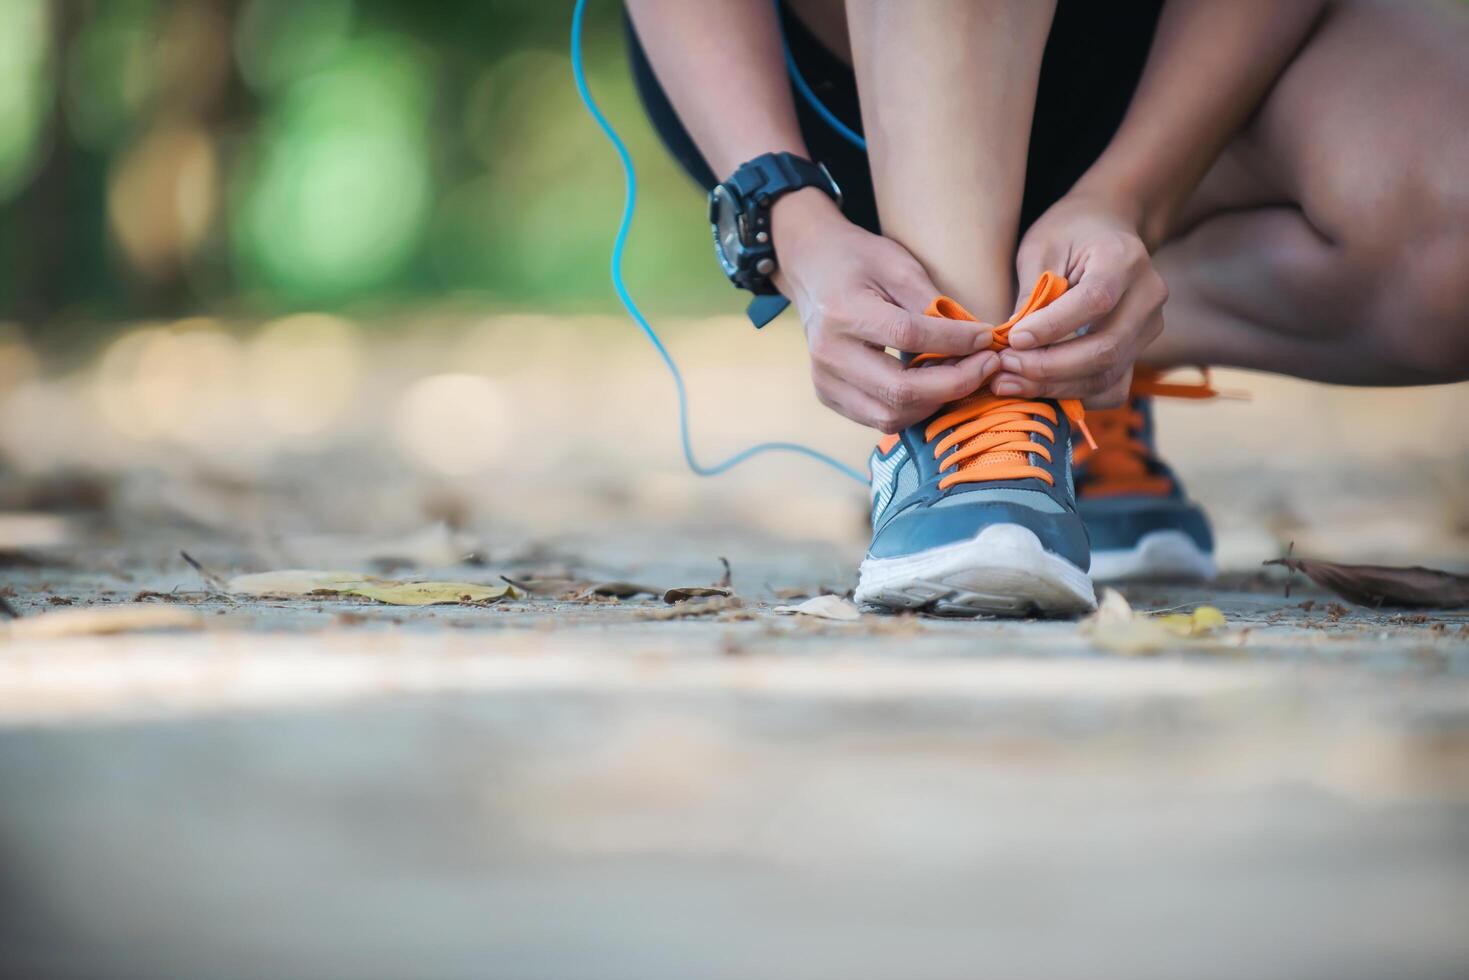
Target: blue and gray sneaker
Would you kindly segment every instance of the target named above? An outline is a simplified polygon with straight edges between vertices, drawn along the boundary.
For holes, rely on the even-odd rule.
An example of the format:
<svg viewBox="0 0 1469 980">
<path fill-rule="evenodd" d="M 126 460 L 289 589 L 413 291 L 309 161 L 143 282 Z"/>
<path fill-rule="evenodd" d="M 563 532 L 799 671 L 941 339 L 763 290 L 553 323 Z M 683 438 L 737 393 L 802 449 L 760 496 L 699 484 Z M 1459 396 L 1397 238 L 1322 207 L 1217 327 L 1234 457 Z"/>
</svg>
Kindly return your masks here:
<svg viewBox="0 0 1469 980">
<path fill-rule="evenodd" d="M 1098 447 L 1076 446 L 1075 475 L 1079 510 L 1087 526 L 1092 546 L 1091 573 L 1098 581 L 1136 579 L 1207 581 L 1215 575 L 1213 535 L 1204 512 L 1188 498 L 1174 473 L 1156 454 L 1152 413 L 1152 395 L 1207 399 L 1216 394 L 1206 379 L 1202 385 L 1160 383 L 1156 371 L 1137 367 L 1128 403 L 1119 409 L 1088 411 L 1087 421 Z"/>
<path fill-rule="evenodd" d="M 891 609 L 923 609 L 946 615 L 1069 616 L 1093 609 L 1096 598 L 1088 575 L 1089 549 L 1086 527 L 1076 508 L 1071 461 L 1071 425 L 1082 418 L 1079 403 L 999 397 L 982 391 L 945 407 L 934 417 L 881 440 L 871 459 L 873 539 L 861 568 L 855 598 L 860 604 Z M 1030 301 L 1010 322 L 1064 293 L 1065 280 L 1043 277 Z M 974 319 L 950 300 L 939 299 L 928 313 L 960 319 Z M 994 329 L 997 345 L 1003 347 L 1010 323 Z"/>
</svg>

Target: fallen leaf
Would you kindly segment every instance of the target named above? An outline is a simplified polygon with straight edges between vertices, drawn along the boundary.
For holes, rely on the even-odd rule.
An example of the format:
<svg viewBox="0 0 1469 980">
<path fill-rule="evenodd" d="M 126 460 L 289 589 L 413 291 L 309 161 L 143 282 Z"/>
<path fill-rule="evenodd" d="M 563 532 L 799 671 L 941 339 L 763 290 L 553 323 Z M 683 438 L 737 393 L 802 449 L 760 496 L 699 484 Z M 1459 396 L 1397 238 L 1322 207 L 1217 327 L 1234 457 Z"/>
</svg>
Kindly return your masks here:
<svg viewBox="0 0 1469 980">
<path fill-rule="evenodd" d="M 818 590 L 804 587 L 772 587 L 768 583 L 766 587 L 776 599 L 789 600 L 805 599 L 816 594 Z"/>
<path fill-rule="evenodd" d="M 103 607 L 71 608 L 18 619 L 11 622 L 6 632 L 13 639 L 47 639 L 87 635 L 104 635 L 148 630 L 193 629 L 202 627 L 202 618 L 194 611 L 178 607 L 152 604 L 124 603 Z"/>
<path fill-rule="evenodd" d="M 280 571 L 241 575 L 230 579 L 225 585 L 226 590 L 231 593 L 255 596 L 284 596 L 309 595 L 314 593 L 335 594 L 360 586 L 378 584 L 384 581 L 353 572 L 337 571 L 284 570 Z"/>
<path fill-rule="evenodd" d="M 838 595 L 828 594 L 814 597 L 797 605 L 775 606 L 774 613 L 786 615 L 804 615 L 833 620 L 854 621 L 861 618 L 861 612 L 852 602 Z"/>
<path fill-rule="evenodd" d="M 587 583 L 581 580 L 565 576 L 528 577 L 516 579 L 501 575 L 501 580 L 529 595 L 548 597 L 564 597 L 578 592 L 586 588 Z"/>
<path fill-rule="evenodd" d="M 1351 602 L 1375 608 L 1386 606 L 1445 609 L 1469 606 L 1469 577 L 1422 567 L 1393 567 L 1369 565 L 1349 565 L 1318 560 L 1287 557 L 1264 562 L 1265 565 L 1280 565 L 1308 576 L 1311 580 Z"/>
<path fill-rule="evenodd" d="M 446 604 L 476 604 L 492 602 L 507 598 L 518 598 L 522 594 L 510 585 L 493 586 L 459 582 L 381 582 L 365 584 L 341 590 L 343 594 L 359 596 L 390 605 L 419 606 Z"/>
<path fill-rule="evenodd" d="M 635 618 L 643 620 L 669 620 L 715 614 L 741 610 L 743 603 L 737 596 L 715 596 L 706 597 L 693 597 L 670 608 L 646 608 L 637 610 Z"/>
<path fill-rule="evenodd" d="M 1104 589 L 1097 610 L 1079 624 L 1079 631 L 1104 649 L 1127 654 L 1149 654 L 1180 645 L 1179 640 L 1196 640 L 1217 632 L 1225 626 L 1226 620 L 1221 611 L 1211 606 L 1201 606 L 1189 613 L 1172 613 L 1154 616 L 1134 611 L 1121 594 L 1114 589 Z"/>
<path fill-rule="evenodd" d="M 690 586 L 670 589 L 663 593 L 663 601 L 672 604 L 686 601 L 693 598 L 726 597 L 731 596 L 731 590 L 727 588 Z"/>
<path fill-rule="evenodd" d="M 1178 636 L 1200 636 L 1224 628 L 1227 622 L 1223 613 L 1215 607 L 1206 605 L 1197 607 L 1190 613 L 1172 613 L 1150 616 L 1151 619 Z"/>
<path fill-rule="evenodd" d="M 600 596 L 618 598 L 629 598 L 640 594 L 657 595 L 658 589 L 633 583 L 620 581 L 599 583 L 592 585 L 584 590 L 582 597 Z"/>
<path fill-rule="evenodd" d="M 228 592 L 253 596 L 353 595 L 392 605 L 419 606 L 427 605 L 492 602 L 504 598 L 519 598 L 523 593 L 510 585 L 489 585 L 459 582 L 409 582 L 376 578 L 351 572 L 298 570 L 286 570 L 238 576 L 227 583 Z"/>
</svg>

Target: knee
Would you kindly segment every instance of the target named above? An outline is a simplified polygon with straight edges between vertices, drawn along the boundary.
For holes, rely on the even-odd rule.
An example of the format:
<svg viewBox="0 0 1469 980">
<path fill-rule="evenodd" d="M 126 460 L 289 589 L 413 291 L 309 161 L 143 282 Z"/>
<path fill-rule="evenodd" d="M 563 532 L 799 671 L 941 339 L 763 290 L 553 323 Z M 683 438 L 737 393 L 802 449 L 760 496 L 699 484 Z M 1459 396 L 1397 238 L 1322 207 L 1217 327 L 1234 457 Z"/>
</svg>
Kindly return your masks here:
<svg viewBox="0 0 1469 980">
<path fill-rule="evenodd" d="M 1432 235 L 1407 247 L 1401 261 L 1402 312 L 1394 317 L 1392 349 L 1403 365 L 1428 384 L 1469 380 L 1469 221 L 1456 230 Z"/>
<path fill-rule="evenodd" d="M 1441 383 L 1469 380 L 1469 196 L 1457 193 L 1464 200 L 1454 203 L 1439 195 L 1433 217 L 1371 246 L 1369 264 L 1375 267 L 1371 326 L 1379 341 L 1375 346 L 1407 383 Z"/>
</svg>

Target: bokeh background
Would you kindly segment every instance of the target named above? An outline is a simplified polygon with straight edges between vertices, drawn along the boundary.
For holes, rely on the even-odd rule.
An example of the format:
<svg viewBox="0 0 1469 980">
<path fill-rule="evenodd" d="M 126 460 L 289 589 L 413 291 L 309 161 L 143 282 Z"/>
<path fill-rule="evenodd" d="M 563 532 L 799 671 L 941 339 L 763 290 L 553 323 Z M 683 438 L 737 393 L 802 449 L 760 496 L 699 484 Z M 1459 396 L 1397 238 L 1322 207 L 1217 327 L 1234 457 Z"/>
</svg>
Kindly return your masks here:
<svg viewBox="0 0 1469 980">
<path fill-rule="evenodd" d="M 864 548 L 865 489 L 806 460 L 765 458 L 715 482 L 693 479 L 679 458 L 672 386 L 661 364 L 615 303 L 606 269 L 624 186 L 615 157 L 578 102 L 567 57 L 572 4 L 508 0 L 0 0 L 0 512 L 81 508 L 106 517 L 103 528 L 178 526 L 280 544 L 318 533 L 403 535 L 428 527 L 473 529 L 504 548 L 575 534 L 625 563 L 631 546 L 661 553 L 697 534 L 725 535 L 764 558 L 794 541 L 830 545 L 830 568 L 848 570 Z M 1225 566 L 1248 569 L 1290 545 L 1329 557 L 1458 564 L 1469 551 L 1469 436 L 1465 387 L 1361 392 L 1227 372 L 1221 383 L 1250 400 L 1160 406 L 1163 449 L 1216 518 Z M 766 437 L 804 440 L 861 467 L 872 434 L 821 409 L 811 392 L 799 326 L 791 314 L 757 334 L 711 257 L 702 195 L 670 161 L 644 119 L 624 60 L 621 4 L 594 0 L 586 33 L 589 82 L 638 161 L 642 192 L 626 268 L 629 284 L 687 370 L 695 445 L 707 461 Z M 1275 438 L 1283 416 L 1293 420 L 1289 446 Z"/>
<path fill-rule="evenodd" d="M 573 310 L 607 306 L 604 264 L 608 231 L 620 205 L 621 176 L 575 98 L 567 49 L 570 5 L 517 0 L 406 3 L 386 0 L 0 0 L 0 287 L 4 315 L 40 327 L 105 324 L 119 317 L 168 316 L 186 312 L 270 313 L 304 308 L 360 311 L 428 301 Z M 625 132 L 647 178 L 632 276 L 659 308 L 696 309 L 728 291 L 706 259 L 707 232 L 691 220 L 701 197 L 655 148 L 622 64 L 620 3 L 591 4 L 586 64 L 593 87 Z"/>
</svg>

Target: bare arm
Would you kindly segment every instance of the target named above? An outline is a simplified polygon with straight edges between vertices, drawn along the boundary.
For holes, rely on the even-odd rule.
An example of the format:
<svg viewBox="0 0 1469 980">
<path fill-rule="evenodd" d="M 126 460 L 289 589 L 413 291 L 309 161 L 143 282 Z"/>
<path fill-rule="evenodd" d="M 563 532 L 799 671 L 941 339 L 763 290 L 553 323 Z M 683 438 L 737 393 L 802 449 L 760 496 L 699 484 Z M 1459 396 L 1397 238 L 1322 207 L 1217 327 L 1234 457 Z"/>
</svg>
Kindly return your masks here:
<svg viewBox="0 0 1469 980">
<path fill-rule="evenodd" d="M 650 62 L 679 117 L 715 174 L 721 178 L 760 153 L 785 151 L 810 156 L 800 133 L 785 70 L 775 4 L 758 0 L 627 0 L 626 6 Z"/>
<path fill-rule="evenodd" d="M 807 188 L 781 197 L 772 207 L 772 237 L 778 264 L 773 280 L 800 312 L 811 352 L 813 383 L 822 402 L 850 419 L 891 432 L 928 415 L 942 403 L 973 392 L 998 363 L 988 350 L 988 330 L 920 314 L 938 292 L 924 269 L 901 245 L 851 224 L 821 189 Z M 766 152 L 788 151 L 809 157 L 792 100 L 774 4 L 766 0 L 627 0 L 627 6 L 650 63 L 685 127 L 716 174 L 726 177 L 744 162 Z M 898 360 L 883 352 L 885 348 L 953 354 L 961 359 L 921 372 L 904 372 Z"/>
<path fill-rule="evenodd" d="M 1102 193 L 1130 207 L 1148 245 L 1156 248 L 1219 154 L 1252 114 L 1310 32 L 1325 6 L 1324 0 L 1170 0 L 1163 11 L 1146 68 L 1125 119 L 1109 147 L 1077 185 L 1078 191 Z"/>
<path fill-rule="evenodd" d="M 1009 337 L 1014 350 L 1004 356 L 994 389 L 1000 393 L 1090 398 L 1097 404 L 1116 404 L 1125 397 L 1134 360 L 1163 329 L 1162 308 L 1168 293 L 1148 253 L 1166 237 L 1210 166 L 1251 115 L 1314 26 L 1325 0 L 1169 0 L 1163 12 L 1145 71 L 1124 121 L 1109 147 L 1069 193 L 1044 214 L 1025 235 L 1017 254 L 1017 269 L 1023 282 L 1047 268 L 1065 274 L 1075 287 L 1055 303 L 1020 322 Z M 1090 328 L 1084 336 L 1071 338 L 1082 325 Z"/>
</svg>

